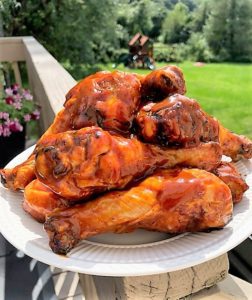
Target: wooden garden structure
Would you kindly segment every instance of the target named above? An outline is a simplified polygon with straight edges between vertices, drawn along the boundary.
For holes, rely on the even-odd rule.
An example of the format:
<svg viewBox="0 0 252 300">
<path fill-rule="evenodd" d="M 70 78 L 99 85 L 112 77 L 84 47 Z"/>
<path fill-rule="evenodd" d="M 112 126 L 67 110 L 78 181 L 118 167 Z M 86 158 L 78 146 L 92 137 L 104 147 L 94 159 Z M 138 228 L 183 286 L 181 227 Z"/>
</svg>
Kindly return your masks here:
<svg viewBox="0 0 252 300">
<path fill-rule="evenodd" d="M 149 68 L 149 66 L 154 64 L 153 51 L 153 43 L 149 37 L 141 34 L 142 33 L 137 33 L 129 42 L 128 44 L 129 50 L 130 55 L 132 56 L 135 67 Z"/>
</svg>

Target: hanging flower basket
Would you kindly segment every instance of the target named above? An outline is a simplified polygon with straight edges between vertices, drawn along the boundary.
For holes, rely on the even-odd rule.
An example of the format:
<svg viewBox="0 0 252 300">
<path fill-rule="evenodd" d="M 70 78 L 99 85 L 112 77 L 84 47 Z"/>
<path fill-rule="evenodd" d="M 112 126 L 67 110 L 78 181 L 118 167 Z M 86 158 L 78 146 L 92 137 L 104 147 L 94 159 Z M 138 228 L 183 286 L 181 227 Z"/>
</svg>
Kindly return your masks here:
<svg viewBox="0 0 252 300">
<path fill-rule="evenodd" d="M 10 87 L 6 88 L 3 95 L 0 99 L 0 168 L 4 167 L 8 161 L 19 153 L 24 150 L 25 146 L 26 124 L 30 122 L 38 120 L 40 117 L 40 112 L 37 105 L 33 101 L 33 97 L 29 90 L 21 89 L 16 83 Z"/>
</svg>

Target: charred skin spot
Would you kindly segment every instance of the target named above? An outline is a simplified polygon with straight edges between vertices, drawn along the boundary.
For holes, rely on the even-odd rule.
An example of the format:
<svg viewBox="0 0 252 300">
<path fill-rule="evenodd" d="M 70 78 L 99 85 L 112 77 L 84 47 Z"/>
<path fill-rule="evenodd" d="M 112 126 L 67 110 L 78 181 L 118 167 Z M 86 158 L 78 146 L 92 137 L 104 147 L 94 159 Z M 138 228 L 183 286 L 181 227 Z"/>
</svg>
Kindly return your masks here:
<svg viewBox="0 0 252 300">
<path fill-rule="evenodd" d="M 97 125 L 102 128 L 103 128 L 103 125 L 104 117 L 99 110 L 96 110 L 96 117 Z"/>
<path fill-rule="evenodd" d="M 53 217 L 49 217 L 46 221 L 44 225 L 44 229 L 45 229 L 50 239 L 49 244 L 54 253 L 66 255 L 67 253 L 73 249 L 80 240 L 76 233 L 73 229 L 74 228 L 72 224 L 70 222 L 62 220 L 57 220 L 57 218 Z"/>
<path fill-rule="evenodd" d="M 251 142 L 249 143 L 242 143 L 241 145 L 239 154 L 246 155 L 248 155 L 250 157 L 252 154 L 252 144 Z"/>
<path fill-rule="evenodd" d="M 70 164 L 64 163 L 63 162 L 59 156 L 59 153 L 57 149 L 53 146 L 46 146 L 48 147 L 38 149 L 37 153 L 36 154 L 36 159 L 40 165 L 39 160 L 41 155 L 42 159 L 41 165 L 46 163 L 46 164 L 52 171 L 53 176 L 57 179 L 58 178 L 66 175 L 71 169 L 71 168 Z M 39 174 L 41 177 L 45 177 L 40 171 Z"/>
<path fill-rule="evenodd" d="M 60 163 L 56 165 L 53 172 L 54 176 L 54 177 L 58 178 L 58 177 L 66 175 L 68 173 L 69 169 L 67 166 L 62 163 Z"/>
</svg>

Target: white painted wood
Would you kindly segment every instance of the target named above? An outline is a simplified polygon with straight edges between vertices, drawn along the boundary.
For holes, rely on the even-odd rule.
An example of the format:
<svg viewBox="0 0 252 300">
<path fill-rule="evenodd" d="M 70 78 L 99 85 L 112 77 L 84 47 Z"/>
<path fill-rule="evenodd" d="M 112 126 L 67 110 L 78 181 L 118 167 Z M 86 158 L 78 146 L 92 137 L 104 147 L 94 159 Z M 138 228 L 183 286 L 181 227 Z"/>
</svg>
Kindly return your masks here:
<svg viewBox="0 0 252 300">
<path fill-rule="evenodd" d="M 146 300 L 150 299 L 155 300 L 174 299 L 178 299 L 194 293 L 198 291 L 216 284 L 222 280 L 227 276 L 229 267 L 227 255 L 226 254 L 202 264 L 179 271 L 156 275 L 149 276 L 129 277 L 111 277 L 95 276 L 80 274 L 80 280 L 86 300 L 114 300 L 118 299 L 123 300 Z"/>
<path fill-rule="evenodd" d="M 0 61 L 5 62 L 24 61 L 25 61 L 25 57 L 23 43 L 23 37 L 2 37 L 4 38 L 0 38 Z"/>
<path fill-rule="evenodd" d="M 68 271 L 53 267 L 50 267 L 51 271 L 53 275 L 54 288 L 57 299 L 62 300 L 84 300 L 84 298 L 80 284 L 78 273 L 76 273 Z"/>
<path fill-rule="evenodd" d="M 43 130 L 46 130 L 52 122 L 56 113 L 62 108 L 65 100 L 65 94 L 77 83 L 73 78 L 58 62 L 45 48 L 32 37 L 24 37 L 23 39 L 24 47 L 30 85 L 35 98 L 41 106 L 42 110 L 42 114 L 43 124 L 42 123 Z"/>
</svg>

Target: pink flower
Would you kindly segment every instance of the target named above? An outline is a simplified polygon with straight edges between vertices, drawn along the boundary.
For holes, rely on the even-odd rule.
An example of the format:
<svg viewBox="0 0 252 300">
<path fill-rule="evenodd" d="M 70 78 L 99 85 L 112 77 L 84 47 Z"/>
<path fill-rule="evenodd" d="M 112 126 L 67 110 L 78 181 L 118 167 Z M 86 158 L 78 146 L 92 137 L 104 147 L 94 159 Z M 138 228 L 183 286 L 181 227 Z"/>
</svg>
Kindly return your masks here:
<svg viewBox="0 0 252 300">
<path fill-rule="evenodd" d="M 33 96 L 31 94 L 29 90 L 23 90 L 23 96 L 26 100 L 31 101 L 33 100 Z"/>
<path fill-rule="evenodd" d="M 18 119 L 15 118 L 14 120 L 9 123 L 9 128 L 12 132 L 16 132 L 20 131 L 20 132 L 23 130 L 23 126 L 19 123 Z"/>
<path fill-rule="evenodd" d="M 7 104 L 11 105 L 15 102 L 14 101 L 13 97 L 10 97 L 10 96 L 6 98 L 5 101 Z"/>
<path fill-rule="evenodd" d="M 11 88 L 7 88 L 6 87 L 5 92 L 7 96 L 12 96 L 13 94 L 13 92 Z"/>
<path fill-rule="evenodd" d="M 12 122 L 9 118 L 4 122 L 5 127 L 6 126 L 10 126 Z"/>
<path fill-rule="evenodd" d="M 32 119 L 34 120 L 38 120 L 40 117 L 40 111 L 36 109 L 35 112 L 34 110 L 31 116 Z"/>
<path fill-rule="evenodd" d="M 5 119 L 5 120 L 9 119 L 9 113 L 5 112 L 0 112 L 0 119 Z"/>
<path fill-rule="evenodd" d="M 30 114 L 26 114 L 25 116 L 24 114 L 24 120 L 25 122 L 29 122 L 31 119 L 31 115 Z"/>
<path fill-rule="evenodd" d="M 14 99 L 16 102 L 20 102 L 22 100 L 22 96 L 20 94 L 16 94 L 15 96 L 14 94 Z"/>
<path fill-rule="evenodd" d="M 3 127 L 1 123 L 0 125 L 0 136 L 4 135 L 3 134 Z"/>
<path fill-rule="evenodd" d="M 18 84 L 16 83 L 12 85 L 11 84 L 11 89 L 15 91 L 16 91 L 20 88 Z"/>
<path fill-rule="evenodd" d="M 20 102 L 14 102 L 12 105 L 15 109 L 20 110 L 21 110 L 22 106 L 22 103 Z"/>
<path fill-rule="evenodd" d="M 11 132 L 9 128 L 8 127 L 4 127 L 3 130 L 3 134 L 1 134 L 5 137 L 12 135 L 11 134 Z"/>
</svg>

